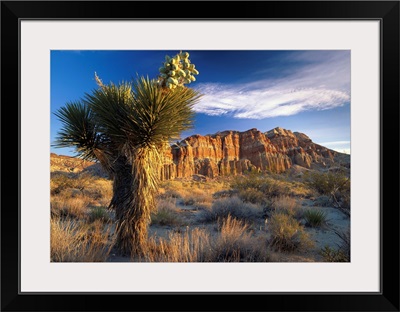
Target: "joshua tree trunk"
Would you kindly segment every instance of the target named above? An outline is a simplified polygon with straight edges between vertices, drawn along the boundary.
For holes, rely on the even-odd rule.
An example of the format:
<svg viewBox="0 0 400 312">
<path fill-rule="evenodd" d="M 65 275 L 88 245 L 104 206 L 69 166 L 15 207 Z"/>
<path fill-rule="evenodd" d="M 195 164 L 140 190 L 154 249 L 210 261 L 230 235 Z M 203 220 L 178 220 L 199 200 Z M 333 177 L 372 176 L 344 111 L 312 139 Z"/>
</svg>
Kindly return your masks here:
<svg viewBox="0 0 400 312">
<path fill-rule="evenodd" d="M 110 204 L 116 211 L 117 225 L 116 229 L 117 239 L 117 248 L 123 253 L 132 257 L 142 255 L 145 251 L 148 234 L 148 226 L 150 222 L 150 214 L 155 208 L 155 194 L 157 190 L 157 169 L 158 165 L 157 158 L 158 154 L 156 148 L 145 147 L 136 149 L 129 157 L 121 156 L 115 161 L 115 173 L 113 187 L 113 197 Z"/>
</svg>

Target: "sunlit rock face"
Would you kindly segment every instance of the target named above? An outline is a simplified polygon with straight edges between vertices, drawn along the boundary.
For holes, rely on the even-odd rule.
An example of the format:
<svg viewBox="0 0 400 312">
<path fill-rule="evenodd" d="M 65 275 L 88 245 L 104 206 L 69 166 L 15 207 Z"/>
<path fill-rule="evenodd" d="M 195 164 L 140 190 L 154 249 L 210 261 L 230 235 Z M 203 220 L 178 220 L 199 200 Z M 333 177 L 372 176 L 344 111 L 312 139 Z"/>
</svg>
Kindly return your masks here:
<svg viewBox="0 0 400 312">
<path fill-rule="evenodd" d="M 278 127 L 264 133 L 254 128 L 244 132 L 234 131 L 225 131 L 206 136 L 194 135 L 166 147 L 163 152 L 163 161 L 160 174 L 162 180 L 178 178 L 189 178 L 195 175 L 201 175 L 211 178 L 229 175 L 235 175 L 251 171 L 266 171 L 280 173 L 285 171 L 295 165 L 307 168 L 316 169 L 333 166 L 339 162 L 343 165 L 350 167 L 350 156 L 345 154 L 334 151 L 315 143 L 305 134 L 284 129 Z"/>
</svg>

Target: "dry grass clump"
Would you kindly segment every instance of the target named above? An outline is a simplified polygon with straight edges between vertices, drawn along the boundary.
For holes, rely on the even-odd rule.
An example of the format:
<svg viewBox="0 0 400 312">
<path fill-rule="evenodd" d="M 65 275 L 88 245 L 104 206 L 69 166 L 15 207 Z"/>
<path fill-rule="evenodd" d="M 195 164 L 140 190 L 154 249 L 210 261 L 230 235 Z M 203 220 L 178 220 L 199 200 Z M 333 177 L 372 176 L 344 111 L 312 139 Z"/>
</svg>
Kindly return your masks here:
<svg viewBox="0 0 400 312">
<path fill-rule="evenodd" d="M 199 217 L 201 221 L 208 222 L 216 221 L 220 218 L 231 216 L 238 219 L 249 220 L 253 220 L 262 217 L 263 212 L 261 206 L 249 203 L 244 203 L 239 197 L 235 196 L 234 197 L 224 198 L 218 199 L 214 201 L 212 205 L 210 210 L 203 210 Z"/>
<path fill-rule="evenodd" d="M 284 196 L 280 196 L 273 199 L 272 202 L 272 207 L 275 212 L 280 212 L 285 213 L 291 216 L 296 217 L 300 216 L 302 214 L 302 210 L 297 199 L 296 198 L 285 195 Z"/>
<path fill-rule="evenodd" d="M 110 228 L 104 228 L 102 222 L 95 222 L 90 225 L 71 220 L 63 221 L 59 219 L 51 219 L 50 225 L 51 229 L 51 256 L 51 262 L 102 262 L 106 261 L 113 246 L 113 240 L 110 240 Z"/>
<path fill-rule="evenodd" d="M 161 182 L 161 189 L 159 187 L 158 198 L 163 199 L 169 199 L 171 198 L 178 199 L 178 203 L 185 206 L 192 206 L 199 209 L 210 206 L 213 200 L 213 194 L 227 187 L 225 182 L 212 181 L 202 182 L 179 180 L 172 180 L 168 181 Z"/>
<path fill-rule="evenodd" d="M 245 221 L 236 219 L 229 214 L 227 217 L 219 220 L 221 224 L 220 235 L 216 237 L 216 238 L 212 245 L 209 261 L 214 262 L 264 262 L 269 260 L 266 245 L 261 242 L 252 236 L 249 225 Z"/>
<path fill-rule="evenodd" d="M 187 190 L 187 186 L 183 181 L 175 180 L 167 180 L 169 181 L 164 181 L 160 183 L 160 186 L 158 190 L 158 198 L 164 199 L 173 198 L 179 199 L 184 197 L 188 194 Z"/>
<path fill-rule="evenodd" d="M 270 246 L 277 251 L 293 251 L 305 248 L 310 248 L 314 245 L 310 238 L 308 233 L 304 229 L 304 228 L 296 219 L 289 215 L 285 213 L 279 212 L 274 212 L 268 222 L 268 228 L 271 234 Z"/>
<path fill-rule="evenodd" d="M 112 186 L 112 182 L 113 181 L 102 178 L 98 178 L 93 181 L 91 185 L 86 187 L 83 191 L 84 194 L 89 197 L 93 199 L 98 201 L 100 205 L 104 206 L 108 206 L 112 198 L 113 194 Z"/>
<path fill-rule="evenodd" d="M 65 218 L 80 219 L 84 219 L 88 212 L 88 208 L 90 200 L 84 196 L 74 197 L 67 197 L 59 195 L 57 196 L 52 196 L 50 204 L 51 210 L 51 215 L 54 217 Z"/>
<path fill-rule="evenodd" d="M 208 257 L 207 256 L 210 244 L 210 234 L 203 229 L 196 228 L 190 231 L 186 231 L 183 233 L 170 232 L 167 238 L 157 238 L 153 237 L 149 238 L 147 247 L 142 260 L 140 261 L 155 262 L 205 262 Z"/>
<path fill-rule="evenodd" d="M 253 237 L 248 224 L 242 221 L 229 216 L 220 220 L 220 232 L 215 236 L 211 236 L 209 232 L 204 229 L 195 228 L 195 229 L 182 232 L 169 232 L 168 238 L 153 237 L 149 238 L 146 251 L 143 256 L 139 261 L 158 262 L 262 262 L 269 261 L 266 244 Z"/>
<path fill-rule="evenodd" d="M 200 205 L 206 203 L 211 203 L 213 199 L 212 194 L 209 190 L 193 188 L 193 189 L 187 191 L 180 201 L 180 203 L 186 206 L 191 206 Z"/>
</svg>

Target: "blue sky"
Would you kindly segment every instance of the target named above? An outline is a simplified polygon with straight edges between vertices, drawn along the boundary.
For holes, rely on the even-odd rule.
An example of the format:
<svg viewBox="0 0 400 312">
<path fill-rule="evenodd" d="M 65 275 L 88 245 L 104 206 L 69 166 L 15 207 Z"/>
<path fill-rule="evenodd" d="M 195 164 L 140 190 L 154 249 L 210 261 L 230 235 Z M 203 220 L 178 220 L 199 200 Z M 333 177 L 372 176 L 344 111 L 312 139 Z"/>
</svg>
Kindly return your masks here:
<svg viewBox="0 0 400 312">
<path fill-rule="evenodd" d="M 193 129 L 182 133 L 182 139 L 193 134 L 207 135 L 226 130 L 245 131 L 252 128 L 256 128 L 264 132 L 279 126 L 286 129 L 305 133 L 316 143 L 338 151 L 350 153 L 350 50 L 290 50 L 286 51 L 218 50 L 182 50 L 189 52 L 191 62 L 195 64 L 199 74 L 189 86 L 199 90 L 203 95 L 202 99 L 194 108 L 196 115 Z M 95 71 L 104 83 L 129 81 L 140 75 L 156 78 L 166 54 L 172 56 L 181 51 L 176 50 L 128 51 L 99 50 L 91 51 L 60 50 L 51 52 L 51 140 L 52 144 L 61 125 L 53 113 L 66 103 L 78 100 L 97 87 L 94 77 Z M 51 148 L 51 152 L 63 155 L 75 155 L 73 148 Z"/>
</svg>

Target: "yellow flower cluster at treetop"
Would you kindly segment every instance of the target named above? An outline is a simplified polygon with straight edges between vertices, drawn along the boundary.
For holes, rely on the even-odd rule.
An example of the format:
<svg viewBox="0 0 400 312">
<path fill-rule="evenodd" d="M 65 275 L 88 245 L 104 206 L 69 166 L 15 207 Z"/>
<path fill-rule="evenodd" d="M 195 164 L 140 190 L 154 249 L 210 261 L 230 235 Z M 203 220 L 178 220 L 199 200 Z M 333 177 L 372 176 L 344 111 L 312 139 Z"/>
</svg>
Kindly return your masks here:
<svg viewBox="0 0 400 312">
<path fill-rule="evenodd" d="M 191 82 L 196 80 L 194 75 L 198 75 L 199 73 L 195 67 L 196 66 L 189 61 L 189 52 L 181 52 L 172 57 L 165 55 L 165 62 L 162 62 L 163 66 L 159 68 L 159 72 L 160 72 L 158 81 L 162 87 L 165 87 L 170 89 L 174 89 L 178 86 L 191 83 Z"/>
</svg>

